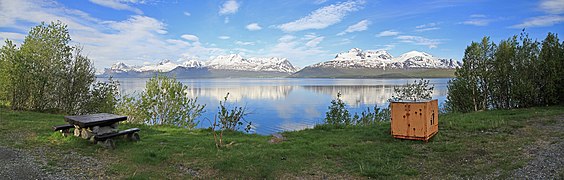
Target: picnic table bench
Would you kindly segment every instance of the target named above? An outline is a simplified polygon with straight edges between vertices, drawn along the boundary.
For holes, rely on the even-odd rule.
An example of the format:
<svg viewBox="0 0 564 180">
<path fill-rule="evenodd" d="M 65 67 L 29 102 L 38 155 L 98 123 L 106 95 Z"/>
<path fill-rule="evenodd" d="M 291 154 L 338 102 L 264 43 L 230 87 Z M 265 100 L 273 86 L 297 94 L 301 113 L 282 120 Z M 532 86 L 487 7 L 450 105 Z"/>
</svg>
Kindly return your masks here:
<svg viewBox="0 0 564 180">
<path fill-rule="evenodd" d="M 133 128 L 121 131 L 119 131 L 117 127 L 119 122 L 127 120 L 127 116 L 121 116 L 113 114 L 103 113 L 95 114 L 73 116 L 65 116 L 64 119 L 69 124 L 54 126 L 52 127 L 54 131 L 60 131 L 64 134 L 69 132 L 70 129 L 74 128 L 74 135 L 82 138 L 87 139 L 95 143 L 99 143 L 106 147 L 113 149 L 115 146 L 114 142 L 112 138 L 125 135 L 130 140 L 136 141 L 140 140 L 139 134 L 137 132 L 141 130 L 138 128 Z"/>
</svg>

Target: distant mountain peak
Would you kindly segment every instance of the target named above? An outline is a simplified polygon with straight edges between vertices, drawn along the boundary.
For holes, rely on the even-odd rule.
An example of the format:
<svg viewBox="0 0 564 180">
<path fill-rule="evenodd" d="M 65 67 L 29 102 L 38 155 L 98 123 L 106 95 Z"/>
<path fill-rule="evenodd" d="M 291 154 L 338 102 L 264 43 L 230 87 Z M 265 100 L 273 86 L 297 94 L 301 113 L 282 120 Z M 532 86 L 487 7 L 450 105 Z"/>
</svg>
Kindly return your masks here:
<svg viewBox="0 0 564 180">
<path fill-rule="evenodd" d="M 119 62 L 106 69 L 106 73 L 133 72 L 169 72 L 179 67 L 188 68 L 202 68 L 217 69 L 230 70 L 245 71 L 268 72 L 273 72 L 292 73 L 298 70 L 286 58 L 272 57 L 254 57 L 246 59 L 239 54 L 230 54 L 228 55 L 217 56 L 205 62 L 197 60 L 186 60 L 179 64 L 173 62 L 167 59 L 165 59 L 156 64 L 137 67 L 129 66 L 122 62 Z"/>
<path fill-rule="evenodd" d="M 322 67 L 345 68 L 374 68 L 387 69 L 391 68 L 393 69 L 416 68 L 433 68 L 452 69 L 461 66 L 461 63 L 453 60 L 439 59 L 427 53 L 418 51 L 410 51 L 395 58 L 385 50 L 368 50 L 364 51 L 359 48 L 352 48 L 351 50 L 344 52 L 338 53 L 333 60 L 326 61 L 309 66 L 307 67 Z"/>
</svg>

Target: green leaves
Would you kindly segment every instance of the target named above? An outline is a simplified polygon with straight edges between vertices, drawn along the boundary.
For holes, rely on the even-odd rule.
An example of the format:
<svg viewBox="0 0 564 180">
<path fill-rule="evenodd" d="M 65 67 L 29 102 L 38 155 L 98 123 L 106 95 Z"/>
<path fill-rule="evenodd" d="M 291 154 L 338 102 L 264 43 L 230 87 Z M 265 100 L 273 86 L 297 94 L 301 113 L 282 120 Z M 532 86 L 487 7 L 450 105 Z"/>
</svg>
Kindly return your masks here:
<svg viewBox="0 0 564 180">
<path fill-rule="evenodd" d="M 335 127 L 344 127 L 354 125 L 364 126 L 368 126 L 380 122 L 385 121 L 389 121 L 390 117 L 389 109 L 381 109 L 376 106 L 372 109 L 375 111 L 371 111 L 369 107 L 359 115 L 355 113 L 353 117 L 346 107 L 346 103 L 341 99 L 341 94 L 340 91 L 337 95 L 337 99 L 332 100 L 330 106 L 328 107 L 329 111 L 326 112 L 325 123 Z"/>
<path fill-rule="evenodd" d="M 391 99 L 388 100 L 391 101 L 395 101 L 406 100 L 413 101 L 424 100 L 428 100 L 432 99 L 432 95 L 434 87 L 434 86 L 429 87 L 429 80 L 424 80 L 422 79 L 418 81 L 416 79 L 413 84 L 408 83 L 403 87 L 394 87 L 394 94 Z"/>
<path fill-rule="evenodd" d="M 95 80 L 94 73 L 94 69 L 89 59 L 81 54 L 81 48 L 76 46 L 75 47 L 68 45 L 71 39 L 66 25 L 58 21 L 47 25 L 43 23 L 31 29 L 19 49 L 8 39 L 0 51 L 0 81 L 3 85 L 0 89 L 0 103 L 9 104 L 12 109 L 23 110 L 58 112 L 69 114 L 76 114 L 88 112 L 86 105 L 90 101 L 89 94 L 90 86 Z"/>
<path fill-rule="evenodd" d="M 527 33 L 523 32 L 518 36 L 514 36 L 500 42 L 497 46 L 486 37 L 479 43 L 474 42 L 466 48 L 462 68 L 456 70 L 456 78 L 448 83 L 449 93 L 446 104 L 447 110 L 464 112 L 494 109 L 505 109 L 560 104 L 564 103 L 564 70 L 564 47 L 555 34 L 549 33 L 544 41 L 540 43 L 530 38 Z"/>
<path fill-rule="evenodd" d="M 140 98 L 135 104 L 137 104 L 140 111 L 141 116 L 146 124 L 152 124 L 161 125 L 166 124 L 178 126 L 190 129 L 194 128 L 199 122 L 195 120 L 203 113 L 204 105 L 197 104 L 197 98 L 192 99 L 188 97 L 187 90 L 188 87 L 184 85 L 176 79 L 161 75 L 156 75 L 147 81 L 145 91 L 141 93 Z"/>
</svg>

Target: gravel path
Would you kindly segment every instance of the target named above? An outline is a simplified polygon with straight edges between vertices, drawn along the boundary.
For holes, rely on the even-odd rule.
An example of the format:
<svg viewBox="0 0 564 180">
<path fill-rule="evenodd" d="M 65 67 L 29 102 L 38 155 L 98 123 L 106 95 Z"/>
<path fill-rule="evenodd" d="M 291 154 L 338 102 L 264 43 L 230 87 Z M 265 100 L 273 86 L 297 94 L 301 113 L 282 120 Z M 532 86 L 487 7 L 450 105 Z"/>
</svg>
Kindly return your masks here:
<svg viewBox="0 0 564 180">
<path fill-rule="evenodd" d="M 45 179 L 49 178 L 50 179 L 54 179 L 47 176 L 42 171 L 39 167 L 40 167 L 33 157 L 28 156 L 24 153 L 8 148 L 4 147 L 0 147 L 0 179 Z"/>
<path fill-rule="evenodd" d="M 546 124 L 536 123 L 533 125 L 549 137 L 547 139 L 539 140 L 526 148 L 527 156 L 533 158 L 525 166 L 514 171 L 512 179 L 564 179 L 564 141 L 562 138 L 562 132 L 564 132 L 564 116 L 554 117 L 557 123 L 551 124 Z"/>
<path fill-rule="evenodd" d="M 45 179 L 49 180 L 84 179 L 107 179 L 111 177 L 105 174 L 103 163 L 93 157 L 82 156 L 75 152 L 57 154 L 58 163 L 54 163 L 51 159 L 53 159 L 52 154 L 53 150 L 48 148 L 43 147 L 29 150 L 21 150 L 0 146 L 0 179 L 16 180 L 25 179 Z"/>
</svg>

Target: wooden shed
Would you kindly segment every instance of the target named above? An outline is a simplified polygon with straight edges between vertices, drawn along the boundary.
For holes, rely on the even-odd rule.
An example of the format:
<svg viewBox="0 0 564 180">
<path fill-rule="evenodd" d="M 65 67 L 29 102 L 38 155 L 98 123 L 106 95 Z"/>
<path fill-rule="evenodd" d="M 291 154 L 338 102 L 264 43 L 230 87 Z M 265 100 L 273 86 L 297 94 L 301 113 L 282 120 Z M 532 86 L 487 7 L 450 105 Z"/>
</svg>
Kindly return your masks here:
<svg viewBox="0 0 564 180">
<path fill-rule="evenodd" d="M 394 138 L 421 140 L 427 141 L 438 132 L 438 100 L 411 101 L 403 101 L 391 102 L 390 106 L 391 108 L 391 133 Z"/>
</svg>

